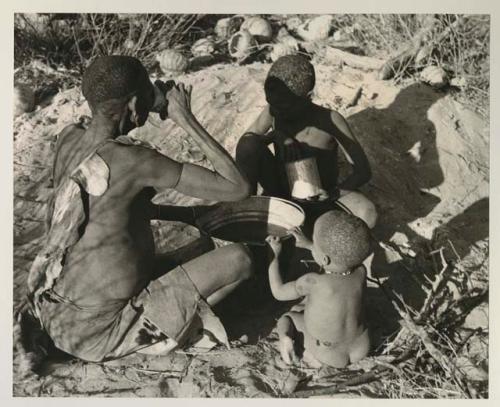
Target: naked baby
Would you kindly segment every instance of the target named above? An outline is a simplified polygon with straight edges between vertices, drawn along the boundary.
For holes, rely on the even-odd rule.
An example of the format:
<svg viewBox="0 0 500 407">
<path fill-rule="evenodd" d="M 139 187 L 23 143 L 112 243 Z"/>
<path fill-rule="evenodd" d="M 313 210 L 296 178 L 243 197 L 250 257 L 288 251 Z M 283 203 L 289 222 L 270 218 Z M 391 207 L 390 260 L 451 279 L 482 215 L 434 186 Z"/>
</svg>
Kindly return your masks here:
<svg viewBox="0 0 500 407">
<path fill-rule="evenodd" d="M 279 347 L 282 358 L 288 364 L 299 362 L 296 349 L 303 347 L 303 361 L 314 367 L 325 365 L 340 368 L 364 358 L 370 350 L 370 341 L 367 327 L 365 323 L 363 305 L 365 293 L 367 271 L 362 263 L 370 255 L 372 248 L 369 230 L 366 224 L 358 218 L 342 211 L 329 211 L 320 216 L 315 222 L 312 241 L 305 237 L 299 229 L 291 231 L 297 240 L 297 246 L 310 250 L 315 261 L 320 268 L 319 272 L 309 272 L 296 280 L 284 283 L 280 271 L 279 257 L 281 250 L 281 241 L 273 235 L 267 238 L 272 257 L 269 267 L 269 280 L 273 296 L 280 301 L 289 301 L 303 298 L 302 302 L 295 306 L 278 320 L 277 329 L 280 338 Z"/>
</svg>

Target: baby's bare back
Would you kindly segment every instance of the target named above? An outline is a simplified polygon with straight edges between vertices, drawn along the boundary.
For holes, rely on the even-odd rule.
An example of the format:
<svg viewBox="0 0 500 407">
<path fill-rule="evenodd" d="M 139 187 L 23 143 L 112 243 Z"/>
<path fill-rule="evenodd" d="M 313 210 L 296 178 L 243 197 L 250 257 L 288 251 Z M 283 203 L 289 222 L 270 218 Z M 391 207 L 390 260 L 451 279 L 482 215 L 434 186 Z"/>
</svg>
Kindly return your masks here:
<svg viewBox="0 0 500 407">
<path fill-rule="evenodd" d="M 361 266 L 348 276 L 338 276 L 330 274 L 325 274 L 318 277 L 309 294 L 304 312 L 305 328 L 310 336 L 321 341 L 333 344 L 343 344 L 350 343 L 363 333 L 365 326 L 363 307 L 363 300 L 365 288 L 366 269 Z"/>
</svg>

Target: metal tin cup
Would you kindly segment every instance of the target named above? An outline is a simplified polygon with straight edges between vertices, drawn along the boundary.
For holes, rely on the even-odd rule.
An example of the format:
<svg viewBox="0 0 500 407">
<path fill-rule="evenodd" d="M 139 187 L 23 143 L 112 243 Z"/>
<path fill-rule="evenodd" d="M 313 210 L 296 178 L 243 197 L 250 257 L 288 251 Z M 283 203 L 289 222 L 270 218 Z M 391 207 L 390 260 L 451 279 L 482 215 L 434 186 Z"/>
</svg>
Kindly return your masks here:
<svg viewBox="0 0 500 407">
<path fill-rule="evenodd" d="M 286 171 L 288 179 L 291 196 L 296 199 L 301 200 L 308 200 L 313 199 L 319 195 L 322 188 L 317 163 L 315 157 L 309 157 L 296 161 L 286 163 Z"/>
</svg>

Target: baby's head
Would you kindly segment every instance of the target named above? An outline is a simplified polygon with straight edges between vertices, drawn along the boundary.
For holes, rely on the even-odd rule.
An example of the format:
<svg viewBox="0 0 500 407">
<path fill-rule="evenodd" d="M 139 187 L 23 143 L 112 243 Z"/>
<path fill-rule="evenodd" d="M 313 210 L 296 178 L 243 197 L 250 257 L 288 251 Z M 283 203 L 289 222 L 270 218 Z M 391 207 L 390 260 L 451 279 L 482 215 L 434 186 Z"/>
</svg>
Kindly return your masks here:
<svg viewBox="0 0 500 407">
<path fill-rule="evenodd" d="M 317 219 L 314 225 L 313 236 L 313 247 L 312 254 L 315 261 L 327 271 L 344 272 L 350 270 L 359 265 L 368 257 L 372 250 L 371 239 L 368 226 L 359 218 L 355 216 L 339 210 L 326 212 Z"/>
<path fill-rule="evenodd" d="M 315 84 L 315 74 L 314 67 L 306 57 L 302 55 L 287 55 L 281 57 L 273 63 L 269 71 L 264 85 L 266 97 L 274 116 L 285 116 L 285 118 L 295 118 L 307 106 Z"/>
<path fill-rule="evenodd" d="M 96 58 L 85 71 L 82 82 L 82 91 L 94 115 L 98 113 L 108 117 L 119 117 L 124 115 L 122 134 L 125 134 L 133 128 L 144 124 L 154 103 L 155 97 L 154 87 L 149 78 L 147 71 L 139 60 L 134 57 L 113 55 Z"/>
</svg>

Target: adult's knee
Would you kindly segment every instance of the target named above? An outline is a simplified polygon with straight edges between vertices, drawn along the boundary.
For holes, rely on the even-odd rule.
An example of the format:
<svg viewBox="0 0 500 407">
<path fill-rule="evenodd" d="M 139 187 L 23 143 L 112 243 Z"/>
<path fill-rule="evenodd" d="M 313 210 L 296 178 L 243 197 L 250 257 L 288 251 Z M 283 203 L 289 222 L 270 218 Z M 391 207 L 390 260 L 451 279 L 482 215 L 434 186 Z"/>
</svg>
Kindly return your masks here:
<svg viewBox="0 0 500 407">
<path fill-rule="evenodd" d="M 253 274 L 253 260 L 252 255 L 248 247 L 242 244 L 237 243 L 231 246 L 232 249 L 230 257 L 232 263 L 236 265 L 235 269 L 236 271 L 235 280 L 244 280 L 250 278 Z"/>
<path fill-rule="evenodd" d="M 363 219 L 368 226 L 369 228 L 373 228 L 376 224 L 378 217 L 378 213 L 375 204 L 370 200 L 366 198 L 365 199 L 361 208 L 361 214 L 360 218 Z"/>
<path fill-rule="evenodd" d="M 253 154 L 258 152 L 263 146 L 262 138 L 260 135 L 253 133 L 245 133 L 239 140 L 236 149 L 236 155 L 240 157 L 248 157 Z"/>
<path fill-rule="evenodd" d="M 367 224 L 369 228 L 373 228 L 375 226 L 378 216 L 377 210 L 374 203 L 362 194 L 358 192 L 351 192 L 339 198 L 338 202 L 343 205 L 356 216 L 360 218 Z"/>
</svg>

